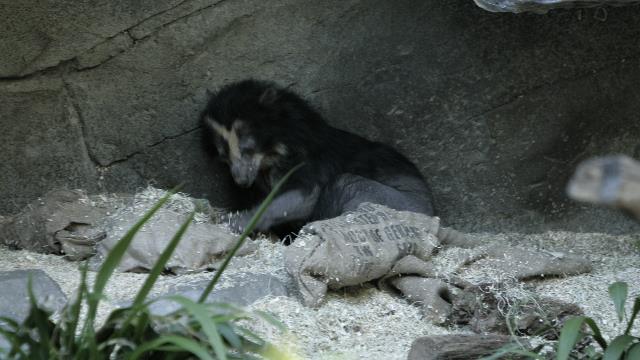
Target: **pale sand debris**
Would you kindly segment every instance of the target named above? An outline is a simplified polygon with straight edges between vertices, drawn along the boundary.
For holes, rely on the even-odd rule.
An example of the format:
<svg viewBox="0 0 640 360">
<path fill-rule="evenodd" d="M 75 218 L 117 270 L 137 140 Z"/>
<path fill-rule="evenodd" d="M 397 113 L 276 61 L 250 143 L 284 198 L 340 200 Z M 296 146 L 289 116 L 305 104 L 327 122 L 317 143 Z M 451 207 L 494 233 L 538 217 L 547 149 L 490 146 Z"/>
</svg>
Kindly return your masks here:
<svg viewBox="0 0 640 360">
<path fill-rule="evenodd" d="M 366 287 L 331 293 L 319 309 L 306 308 L 291 298 L 265 298 L 250 308 L 271 311 L 288 327 L 303 358 L 316 359 L 338 358 L 343 359 L 405 359 L 412 341 L 419 336 L 442 334 L 458 330 L 435 326 L 421 318 L 420 309 L 400 298 Z M 564 278 L 546 279 L 535 283 L 541 294 L 567 301 L 577 301 L 587 314 L 595 318 L 607 337 L 615 335 L 620 329 L 607 293 L 608 284 L 618 279 L 629 282 L 631 296 L 640 294 L 640 254 L 635 245 L 639 236 L 619 236 L 562 232 L 548 232 L 543 234 L 478 234 L 474 236 L 482 243 L 491 241 L 552 251 L 568 251 L 586 256 L 594 262 L 594 273 Z M 43 269 L 57 282 L 69 297 L 79 281 L 78 264 L 67 261 L 58 256 L 37 254 L 25 251 L 11 251 L 0 246 L 0 271 L 23 269 Z M 283 266 L 281 245 L 261 238 L 256 253 L 235 260 L 228 274 L 247 272 L 272 274 L 284 281 L 289 281 Z M 106 292 L 110 303 L 100 309 L 101 320 L 113 304 L 121 303 L 132 297 L 145 279 L 145 274 L 116 273 L 109 283 Z M 163 276 L 154 288 L 152 294 L 162 293 L 168 286 L 188 281 L 211 278 L 211 272 L 178 276 Z M 268 338 L 280 341 L 280 335 L 273 328 L 255 324 Z M 446 268 L 447 261 L 442 259 L 441 264 Z M 633 332 L 640 333 L 637 324 Z M 223 282 L 222 287 L 231 285 Z"/>
</svg>

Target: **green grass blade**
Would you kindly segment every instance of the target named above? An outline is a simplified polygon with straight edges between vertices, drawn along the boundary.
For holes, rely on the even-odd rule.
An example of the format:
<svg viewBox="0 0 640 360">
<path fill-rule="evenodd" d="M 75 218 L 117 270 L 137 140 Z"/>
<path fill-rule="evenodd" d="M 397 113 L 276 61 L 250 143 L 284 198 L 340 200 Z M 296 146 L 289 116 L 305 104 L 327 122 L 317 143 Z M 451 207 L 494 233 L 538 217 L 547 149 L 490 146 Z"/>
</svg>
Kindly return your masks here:
<svg viewBox="0 0 640 360">
<path fill-rule="evenodd" d="M 253 343 L 256 347 L 257 348 L 263 347 L 265 343 L 265 342 L 260 336 L 248 329 L 243 327 L 236 327 L 235 329 L 237 333 L 241 335 L 245 340 Z"/>
<path fill-rule="evenodd" d="M 594 320 L 588 317 L 586 317 L 584 321 L 590 328 L 591 329 L 594 340 L 596 340 L 603 350 L 607 348 L 607 343 L 605 339 L 603 337 L 597 325 Z"/>
<path fill-rule="evenodd" d="M 137 313 L 139 314 L 135 317 L 136 321 L 135 331 L 133 335 L 135 339 L 144 339 L 144 336 L 149 336 L 149 334 L 156 334 L 155 330 L 151 327 L 151 316 L 148 311 L 144 304 L 143 307 L 144 311 Z"/>
<path fill-rule="evenodd" d="M 0 316 L 0 326 L 9 326 L 13 331 L 17 331 L 20 327 L 20 325 L 18 322 L 11 318 L 3 316 Z M 3 328 L 1 327 L 0 327 L 1 330 Z"/>
<path fill-rule="evenodd" d="M 22 346 L 27 342 L 22 340 L 20 336 L 16 332 L 4 329 L 0 327 L 0 336 L 2 336 L 9 342 L 10 346 L 5 352 L 14 356 L 13 358 L 18 359 L 27 359 L 29 358 L 22 349 Z M 2 350 L 0 350 L 0 354 L 3 354 Z M 16 356 L 19 354 L 21 356 Z"/>
<path fill-rule="evenodd" d="M 255 310 L 254 313 L 275 327 L 280 331 L 286 331 L 286 326 L 279 320 L 271 314 L 267 312 L 258 310 Z"/>
<path fill-rule="evenodd" d="M 242 344 L 241 339 L 231 326 L 226 322 L 217 322 L 217 327 L 218 331 L 223 337 L 232 347 L 237 349 L 241 348 Z"/>
<path fill-rule="evenodd" d="M 239 306 L 232 303 L 213 302 L 206 304 L 211 307 L 212 311 L 214 311 L 218 314 L 222 313 L 218 310 L 225 310 L 225 314 L 227 314 L 236 317 L 246 317 L 250 315 L 245 310 L 245 309 Z"/>
<path fill-rule="evenodd" d="M 173 189 L 164 196 L 149 210 L 144 215 L 116 244 L 106 257 L 97 274 L 93 289 L 93 293 L 98 295 L 102 294 L 107 282 L 113 273 L 128 248 L 134 237 L 145 224 L 168 200 L 175 192 Z"/>
<path fill-rule="evenodd" d="M 561 330 L 560 336 L 559 338 L 557 352 L 557 360 L 567 360 L 571 352 L 578 340 L 584 336 L 581 331 L 582 326 L 586 319 L 586 317 L 582 316 L 578 316 L 567 320 Z"/>
<path fill-rule="evenodd" d="M 49 325 L 49 314 L 38 305 L 33 290 L 32 274 L 29 273 L 28 278 L 27 290 L 31 309 L 30 310 L 27 320 L 34 322 L 39 338 L 40 349 L 42 353 L 46 352 L 46 349 L 53 349 L 50 343 L 50 339 L 51 335 Z"/>
<path fill-rule="evenodd" d="M 12 346 L 18 342 L 20 338 L 16 335 L 15 331 L 8 330 L 1 327 L 0 328 L 0 337 L 2 337 L 6 339 Z"/>
<path fill-rule="evenodd" d="M 632 328 L 635 321 L 636 317 L 640 311 L 640 296 L 639 296 L 635 298 L 632 310 L 632 313 L 628 323 L 624 334 L 627 335 L 629 334 Z"/>
<path fill-rule="evenodd" d="M 208 353 L 206 349 L 201 346 L 196 341 L 183 337 L 175 335 L 166 335 L 141 345 L 132 353 L 126 358 L 129 360 L 136 360 L 146 353 L 155 349 L 161 348 L 167 350 L 166 345 L 172 345 L 194 355 L 203 360 L 214 360 L 214 358 Z"/>
<path fill-rule="evenodd" d="M 251 219 L 247 227 L 240 236 L 235 245 L 225 258 L 224 262 L 216 272 L 213 278 L 209 283 L 201 295 L 198 301 L 200 303 L 204 302 L 219 280 L 220 277 L 228 265 L 231 259 L 244 243 L 249 234 L 252 232 L 260 218 L 269 206 L 280 189 L 292 174 L 305 164 L 301 163 L 293 168 L 280 179 L 259 207 L 257 211 Z"/>
<path fill-rule="evenodd" d="M 625 304 L 628 294 L 628 287 L 627 283 L 623 282 L 615 282 L 609 286 L 608 291 L 610 296 L 614 303 L 616 311 L 619 321 L 623 321 L 625 313 Z"/>
<path fill-rule="evenodd" d="M 629 335 L 620 335 L 613 340 L 609 345 L 605 351 L 603 355 L 603 360 L 618 360 L 622 359 L 622 356 L 627 348 L 635 341 L 635 338 Z"/>
<path fill-rule="evenodd" d="M 128 230 L 125 234 L 116 244 L 107 255 L 96 276 L 92 292 L 87 294 L 87 299 L 88 309 L 83 326 L 81 343 L 86 344 L 90 346 L 91 356 L 97 356 L 97 348 L 95 342 L 95 338 L 94 323 L 98 305 L 106 285 L 136 234 L 144 225 L 168 200 L 175 192 L 175 190 L 171 190 L 164 196 L 149 210 L 145 214 L 132 228 Z"/>
<path fill-rule="evenodd" d="M 143 285 L 138 292 L 136 297 L 133 302 L 132 307 L 136 308 L 142 305 L 153 286 L 164 269 L 167 262 L 168 262 L 184 234 L 192 222 L 196 212 L 192 212 L 180 227 L 167 246 L 163 251 L 154 265 L 146 279 Z"/>
<path fill-rule="evenodd" d="M 226 348 L 218 331 L 215 323 L 211 318 L 207 310 L 207 307 L 200 303 L 198 303 L 186 298 L 178 296 L 172 296 L 167 298 L 179 304 L 192 315 L 195 320 L 200 324 L 210 343 L 218 359 L 223 360 L 227 360 L 226 352 Z"/>
<path fill-rule="evenodd" d="M 640 359 L 640 343 L 636 343 L 630 348 L 625 358 L 625 360 L 635 360 Z"/>
<path fill-rule="evenodd" d="M 143 305 L 145 300 L 153 286 L 164 269 L 167 262 L 168 262 L 184 234 L 192 222 L 196 212 L 192 212 L 174 235 L 155 263 L 145 281 L 139 290 L 131 306 L 130 305 L 131 310 L 127 318 L 123 322 L 120 328 L 122 330 L 126 328 Z"/>
<path fill-rule="evenodd" d="M 69 354 L 74 353 L 77 348 L 77 345 L 75 341 L 76 337 L 76 331 L 78 326 L 83 300 L 87 292 L 86 273 L 87 275 L 87 264 L 81 267 L 80 276 L 80 283 L 77 291 L 76 298 L 71 304 L 68 309 L 66 309 L 63 315 L 64 321 L 68 321 L 63 338 L 64 346 L 65 351 Z"/>
</svg>

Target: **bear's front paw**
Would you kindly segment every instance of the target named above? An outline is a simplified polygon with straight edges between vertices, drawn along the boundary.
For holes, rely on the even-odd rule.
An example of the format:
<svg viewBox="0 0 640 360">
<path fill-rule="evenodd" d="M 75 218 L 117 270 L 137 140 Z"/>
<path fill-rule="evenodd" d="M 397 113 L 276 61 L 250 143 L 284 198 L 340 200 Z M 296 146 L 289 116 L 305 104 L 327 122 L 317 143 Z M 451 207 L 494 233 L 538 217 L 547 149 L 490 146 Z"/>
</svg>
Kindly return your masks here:
<svg viewBox="0 0 640 360">
<path fill-rule="evenodd" d="M 240 212 L 230 213 L 222 216 L 221 223 L 229 227 L 232 231 L 240 234 L 243 233 L 248 226 L 252 216 L 251 214 L 245 211 Z"/>
</svg>

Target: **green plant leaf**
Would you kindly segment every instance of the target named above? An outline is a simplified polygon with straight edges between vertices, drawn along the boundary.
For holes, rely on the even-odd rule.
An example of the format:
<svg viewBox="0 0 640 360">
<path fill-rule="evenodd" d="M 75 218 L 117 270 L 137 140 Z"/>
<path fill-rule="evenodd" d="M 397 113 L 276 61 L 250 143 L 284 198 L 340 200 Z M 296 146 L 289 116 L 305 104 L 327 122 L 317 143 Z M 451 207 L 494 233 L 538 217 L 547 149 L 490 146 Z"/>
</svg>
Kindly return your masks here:
<svg viewBox="0 0 640 360">
<path fill-rule="evenodd" d="M 209 283 L 201 295 L 198 301 L 200 303 L 204 302 L 219 280 L 219 279 L 233 257 L 243 244 L 247 237 L 253 230 L 261 217 L 273 200 L 275 196 L 279 191 L 280 189 L 292 174 L 305 164 L 301 163 L 293 168 L 282 177 L 263 201 L 254 215 L 249 222 L 247 227 L 240 236 L 232 250 L 228 253 L 220 267 L 216 272 L 213 278 Z"/>
<path fill-rule="evenodd" d="M 571 352 L 575 345 L 584 335 L 581 331 L 583 325 L 588 318 L 584 316 L 578 316 L 569 319 L 563 324 L 558 342 L 557 355 L 557 360 L 567 360 Z"/>
<path fill-rule="evenodd" d="M 232 303 L 217 302 L 207 303 L 210 308 L 210 310 L 216 314 L 216 316 L 230 316 L 234 318 L 245 318 L 251 315 L 245 311 L 245 309 Z"/>
<path fill-rule="evenodd" d="M 132 320 L 139 312 L 142 307 L 147 296 L 160 275 L 165 268 L 166 263 L 168 262 L 184 234 L 192 222 L 196 212 L 192 212 L 183 223 L 174 235 L 153 266 L 148 275 L 145 281 L 139 290 L 130 308 L 127 318 L 123 321 L 120 329 L 124 330 Z"/>
<path fill-rule="evenodd" d="M 92 351 L 91 356 L 97 356 L 94 332 L 94 322 L 98 305 L 106 285 L 136 234 L 144 225 L 168 200 L 175 192 L 175 189 L 170 191 L 148 210 L 139 221 L 134 224 L 116 244 L 107 255 L 96 276 L 92 292 L 87 294 L 87 298 L 88 308 L 82 332 L 81 344 L 89 344 Z"/>
<path fill-rule="evenodd" d="M 627 353 L 625 360 L 635 360 L 640 359 L 640 343 L 637 343 L 633 345 L 632 346 Z"/>
<path fill-rule="evenodd" d="M 11 345 L 10 348 L 5 351 L 4 352 L 14 356 L 14 358 L 27 359 L 28 357 L 21 348 L 28 341 L 24 341 L 19 334 L 19 330 L 14 331 L 6 330 L 0 327 L 0 336 L 3 336 L 9 343 Z M 17 353 L 21 355 L 21 357 L 16 357 Z M 0 354 L 4 354 L 1 350 Z"/>
<path fill-rule="evenodd" d="M 267 312 L 258 310 L 256 310 L 253 312 L 275 327 L 279 330 L 281 331 L 285 331 L 286 329 L 285 325 L 279 320 L 271 314 Z"/>
<path fill-rule="evenodd" d="M 20 324 L 18 322 L 11 318 L 4 316 L 0 316 L 0 329 L 2 329 L 2 327 L 7 327 L 7 326 L 13 330 L 16 331 L 20 328 Z"/>
<path fill-rule="evenodd" d="M 8 330 L 3 328 L 4 327 L 0 327 L 0 337 L 2 337 L 12 345 L 19 341 L 19 338 L 15 331 Z"/>
<path fill-rule="evenodd" d="M 638 313 L 640 313 L 640 296 L 639 296 L 635 298 L 634 303 L 632 309 L 632 313 L 627 325 L 627 327 L 624 334 L 626 335 L 629 334 L 632 328 Z"/>
<path fill-rule="evenodd" d="M 165 351 L 169 349 L 165 345 L 173 345 L 180 349 L 195 355 L 199 358 L 205 360 L 215 360 L 207 351 L 207 350 L 195 341 L 181 336 L 173 335 L 165 335 L 141 345 L 132 353 L 126 358 L 129 360 L 136 360 L 146 353 L 153 350 L 161 348 Z"/>
<path fill-rule="evenodd" d="M 87 266 L 86 263 L 80 268 L 80 283 L 74 301 L 62 312 L 61 322 L 66 322 L 64 332 L 61 336 L 61 341 L 63 341 L 63 348 L 67 354 L 71 354 L 75 352 L 77 348 L 76 339 L 76 331 L 79 323 L 82 306 L 82 302 L 87 292 L 86 276 L 87 272 Z"/>
<path fill-rule="evenodd" d="M 605 351 L 603 355 L 603 360 L 618 360 L 622 359 L 622 356 L 627 348 L 635 341 L 635 338 L 629 335 L 620 335 L 611 341 L 611 342 Z"/>
<path fill-rule="evenodd" d="M 27 288 L 30 305 L 30 311 L 23 325 L 27 325 L 27 327 L 36 329 L 39 336 L 39 345 L 37 350 L 40 354 L 40 358 L 46 358 L 49 356 L 47 349 L 53 349 L 50 343 L 51 334 L 55 326 L 49 321 L 49 313 L 41 308 L 37 303 L 35 295 L 33 291 L 32 274 L 29 272 Z"/>
<path fill-rule="evenodd" d="M 107 255 L 96 276 L 93 289 L 93 293 L 98 296 L 102 294 L 107 282 L 113 273 L 128 248 L 134 237 L 144 225 L 168 200 L 175 192 L 175 190 L 171 190 L 164 196 L 149 210 L 144 215 L 132 228 L 128 230 L 125 234 L 116 244 Z"/>
<path fill-rule="evenodd" d="M 155 263 L 148 276 L 133 302 L 132 307 L 137 308 L 143 303 L 151 289 L 164 269 L 167 262 L 168 262 L 176 248 L 192 221 L 196 212 L 192 212 L 180 227 Z"/>
<path fill-rule="evenodd" d="M 627 283 L 623 282 L 615 282 L 609 286 L 608 291 L 610 296 L 614 303 L 616 311 L 619 321 L 623 321 L 625 313 L 625 304 L 628 294 L 628 287 Z"/>
<path fill-rule="evenodd" d="M 592 332 L 592 334 L 591 334 L 596 342 L 600 345 L 603 350 L 607 348 L 607 343 L 605 339 L 603 337 L 597 325 L 594 320 L 588 317 L 585 318 L 585 323 L 589 326 Z"/>
<path fill-rule="evenodd" d="M 248 341 L 252 343 L 252 348 L 253 348 L 257 351 L 262 347 L 264 346 L 265 342 L 262 338 L 255 333 L 250 330 L 243 327 L 239 327 L 235 328 L 236 332 L 243 336 L 244 337 L 246 341 Z"/>
<path fill-rule="evenodd" d="M 241 339 L 231 326 L 225 322 L 220 322 L 222 323 L 217 323 L 217 327 L 219 332 L 230 345 L 234 348 L 240 348 L 242 345 Z"/>
<path fill-rule="evenodd" d="M 202 304 L 193 301 L 184 297 L 178 296 L 170 296 L 169 299 L 179 304 L 190 313 L 201 326 L 209 341 L 218 359 L 223 360 L 227 359 L 225 346 L 213 320 L 210 317 L 207 311 L 207 307 Z"/>
</svg>

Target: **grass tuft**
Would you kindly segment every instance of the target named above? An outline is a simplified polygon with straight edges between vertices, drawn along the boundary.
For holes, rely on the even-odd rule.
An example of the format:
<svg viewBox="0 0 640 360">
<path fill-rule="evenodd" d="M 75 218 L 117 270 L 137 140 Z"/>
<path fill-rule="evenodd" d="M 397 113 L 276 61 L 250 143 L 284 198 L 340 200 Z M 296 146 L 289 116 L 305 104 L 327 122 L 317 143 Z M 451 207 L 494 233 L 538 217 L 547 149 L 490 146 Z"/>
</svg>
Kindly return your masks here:
<svg viewBox="0 0 640 360">
<path fill-rule="evenodd" d="M 0 357 L 19 360 L 58 359 L 98 360 L 109 359 L 210 359 L 297 359 L 295 355 L 279 349 L 248 329 L 238 324 L 239 320 L 261 318 L 284 332 L 284 326 L 269 314 L 262 312 L 250 313 L 230 304 L 209 304 L 204 302 L 218 281 L 231 259 L 242 245 L 283 184 L 300 165 L 290 171 L 282 178 L 263 202 L 245 230 L 201 295 L 198 302 L 179 296 L 166 297 L 181 306 L 175 311 L 164 316 L 153 315 L 149 309 L 148 295 L 194 217 L 193 212 L 180 227 L 154 265 L 130 306 L 112 311 L 100 328 L 96 330 L 96 313 L 107 283 L 138 232 L 167 201 L 176 191 L 171 191 L 161 198 L 118 242 L 106 257 L 97 274 L 92 288 L 88 287 L 86 263 L 80 267 L 81 281 L 76 293 L 63 309 L 57 323 L 50 320 L 51 312 L 41 307 L 33 294 L 30 278 L 28 284 L 30 311 L 22 324 L 8 318 L 0 318 L 0 336 L 8 341 L 9 349 L 0 349 Z"/>
</svg>

